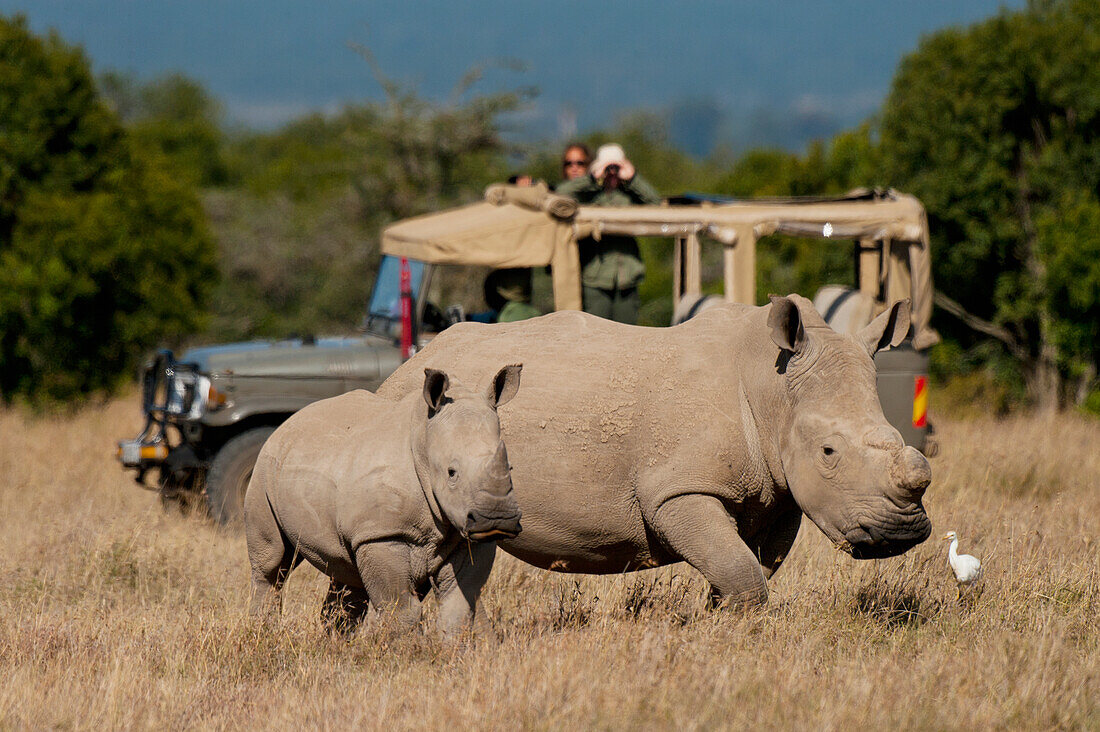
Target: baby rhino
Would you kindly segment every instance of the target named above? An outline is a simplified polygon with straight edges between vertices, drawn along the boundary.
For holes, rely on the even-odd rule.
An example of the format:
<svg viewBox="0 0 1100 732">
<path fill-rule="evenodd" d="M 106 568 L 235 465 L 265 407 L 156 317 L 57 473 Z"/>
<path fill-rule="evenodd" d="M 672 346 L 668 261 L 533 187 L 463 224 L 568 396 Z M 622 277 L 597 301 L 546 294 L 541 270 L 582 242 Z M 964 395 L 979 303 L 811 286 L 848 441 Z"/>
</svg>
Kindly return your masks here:
<svg viewBox="0 0 1100 732">
<path fill-rule="evenodd" d="M 520 511 L 513 497 L 509 466 L 496 410 L 518 391 L 521 365 L 502 367 L 484 393 L 467 389 L 437 369 L 426 369 L 422 393 L 412 393 L 396 402 L 362 390 L 314 403 L 295 414 L 277 429 L 261 450 L 245 499 L 246 536 L 252 571 L 252 613 L 266 617 L 279 614 L 282 586 L 289 572 L 304 559 L 332 578 L 321 616 L 332 629 L 352 630 L 369 610 L 393 619 L 401 628 L 418 624 L 420 604 L 430 586 L 435 589 L 440 607 L 440 625 L 445 637 L 454 637 L 474 622 L 478 596 L 491 571 L 498 539 L 514 538 L 520 531 Z"/>
</svg>

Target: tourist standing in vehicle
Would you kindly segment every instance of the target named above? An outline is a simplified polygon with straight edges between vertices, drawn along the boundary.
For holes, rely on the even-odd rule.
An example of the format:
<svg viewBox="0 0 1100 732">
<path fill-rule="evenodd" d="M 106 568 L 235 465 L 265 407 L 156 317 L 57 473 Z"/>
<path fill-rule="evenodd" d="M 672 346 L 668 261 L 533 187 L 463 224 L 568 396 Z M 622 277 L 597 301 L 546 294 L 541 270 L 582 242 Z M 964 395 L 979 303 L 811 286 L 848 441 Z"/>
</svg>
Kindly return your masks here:
<svg viewBox="0 0 1100 732">
<path fill-rule="evenodd" d="M 581 143 L 571 143 L 564 149 L 562 160 L 562 175 L 563 181 L 571 181 L 586 175 L 592 158 L 589 148 Z"/>
<path fill-rule="evenodd" d="M 578 242 L 582 275 L 582 298 L 585 312 L 623 323 L 637 324 L 640 302 L 638 287 L 646 272 L 635 237 L 605 235 L 598 241 L 588 237 Z M 555 193 L 573 198 L 583 204 L 601 206 L 624 206 L 638 204 L 658 204 L 662 200 L 656 190 L 638 174 L 620 144 L 608 144 L 600 147 L 587 173 L 560 183 Z M 565 158 L 569 157 L 570 147 Z"/>
<path fill-rule="evenodd" d="M 531 304 L 532 296 L 532 275 L 529 268 L 497 269 L 488 275 L 484 283 L 485 299 L 490 308 L 497 311 L 496 322 L 502 323 L 518 321 L 539 316 L 541 312 Z"/>
</svg>

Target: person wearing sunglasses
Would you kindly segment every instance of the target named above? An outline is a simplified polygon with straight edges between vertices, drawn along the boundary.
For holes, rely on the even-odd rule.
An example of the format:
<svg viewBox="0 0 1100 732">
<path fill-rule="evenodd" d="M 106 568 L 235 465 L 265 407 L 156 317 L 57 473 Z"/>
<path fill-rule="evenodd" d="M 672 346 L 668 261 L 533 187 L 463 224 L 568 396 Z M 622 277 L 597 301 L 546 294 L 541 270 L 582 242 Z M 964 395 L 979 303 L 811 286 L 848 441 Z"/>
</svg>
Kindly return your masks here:
<svg viewBox="0 0 1100 732">
<path fill-rule="evenodd" d="M 640 305 L 638 287 L 646 272 L 635 237 L 604 235 L 599 241 L 589 238 L 578 241 L 582 278 L 582 299 L 584 311 L 602 317 L 624 323 L 636 324 Z M 657 191 L 637 173 L 620 145 L 612 143 L 600 147 L 588 170 L 570 179 L 566 163 L 577 146 L 570 146 L 563 157 L 563 170 L 567 173 L 566 180 L 557 186 L 555 193 L 573 198 L 582 204 L 601 206 L 623 206 L 639 204 L 660 204 L 661 198 Z"/>
<path fill-rule="evenodd" d="M 587 173 L 591 158 L 590 149 L 582 143 L 571 143 L 564 149 L 562 160 L 562 175 L 563 181 L 570 181 L 582 177 Z"/>
</svg>

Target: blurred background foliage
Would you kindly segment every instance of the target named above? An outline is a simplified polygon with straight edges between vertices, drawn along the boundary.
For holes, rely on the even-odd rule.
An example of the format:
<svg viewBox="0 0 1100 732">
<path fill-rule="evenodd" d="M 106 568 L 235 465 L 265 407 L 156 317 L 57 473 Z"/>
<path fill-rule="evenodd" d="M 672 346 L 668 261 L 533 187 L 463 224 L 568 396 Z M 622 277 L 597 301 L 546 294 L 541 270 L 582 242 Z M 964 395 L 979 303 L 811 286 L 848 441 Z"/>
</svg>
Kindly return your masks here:
<svg viewBox="0 0 1100 732">
<path fill-rule="evenodd" d="M 22 395 L 36 401 L 62 401 L 113 388 L 147 350 L 163 341 L 180 340 L 208 324 L 209 295 L 217 279 L 216 246 L 194 183 L 178 174 L 171 153 L 140 144 L 103 100 L 82 53 L 54 35 L 40 39 L 29 32 L 23 19 L 0 20 L 0 392 L 6 400 Z"/>
<path fill-rule="evenodd" d="M 113 387 L 151 346 L 308 333 L 352 333 L 360 323 L 377 263 L 379 231 L 395 219 L 476 200 L 486 185 L 522 171 L 556 183 L 564 140 L 519 146 L 508 133 L 534 92 L 479 93 L 480 68 L 458 79 L 449 100 L 429 100 L 375 72 L 385 99 L 306 117 L 268 133 L 226 126 L 218 103 L 198 83 L 179 75 L 142 80 L 111 72 L 93 81 L 82 53 L 56 36 L 34 37 L 20 18 L 0 19 L 0 293 L 0 392 L 4 397 L 67 398 Z M 933 322 L 946 338 L 931 354 L 936 377 L 951 384 L 944 397 L 964 403 L 978 394 L 997 412 L 1032 403 L 1045 408 L 1073 405 L 1098 411 L 1097 364 L 1100 357 L 1100 6 L 1084 0 L 1035 0 L 1026 9 L 929 35 L 901 63 L 881 112 L 864 124 L 802 150 L 758 149 L 735 155 L 719 148 L 703 158 L 683 151 L 670 140 L 668 118 L 644 112 L 626 113 L 609 129 L 592 131 L 581 139 L 591 147 L 613 140 L 623 145 L 641 173 L 666 195 L 692 192 L 742 197 L 836 194 L 858 187 L 893 187 L 919 196 L 929 211 L 936 289 L 984 328 L 975 330 L 941 309 Z M 823 283 L 853 284 L 850 248 L 770 236 L 758 248 L 758 302 L 771 292 L 812 294 Z M 643 323 L 665 325 L 671 314 L 671 241 L 643 240 L 648 275 L 642 286 Z M 715 246 L 703 262 L 707 289 L 720 289 L 720 253 Z"/>
</svg>

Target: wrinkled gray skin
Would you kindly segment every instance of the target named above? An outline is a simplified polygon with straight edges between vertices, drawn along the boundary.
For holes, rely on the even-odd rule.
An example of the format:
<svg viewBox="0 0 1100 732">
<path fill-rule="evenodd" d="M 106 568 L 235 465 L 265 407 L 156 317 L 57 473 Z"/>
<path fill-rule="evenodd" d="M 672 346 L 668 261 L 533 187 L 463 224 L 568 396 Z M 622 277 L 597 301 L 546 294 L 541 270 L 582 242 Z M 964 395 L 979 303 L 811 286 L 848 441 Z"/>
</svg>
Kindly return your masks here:
<svg viewBox="0 0 1100 732">
<path fill-rule="evenodd" d="M 252 613 L 264 616 L 277 615 L 281 606 L 280 592 L 287 575 L 303 558 L 332 579 L 322 611 L 322 619 L 335 630 L 352 630 L 371 609 L 407 628 L 419 622 L 421 601 L 430 586 L 436 590 L 443 634 L 453 638 L 478 618 L 477 599 L 493 565 L 497 540 L 520 533 L 520 512 L 513 495 L 507 455 L 500 434 L 497 408 L 517 394 L 521 366 L 503 367 L 484 391 L 467 389 L 439 369 L 421 370 L 421 389 L 393 402 L 362 390 L 314 403 L 295 414 L 274 432 L 260 453 L 245 499 L 246 536 L 252 571 Z"/>
<path fill-rule="evenodd" d="M 515 495 L 524 515 L 524 533 L 500 544 L 506 551 L 536 566 L 564 572 L 613 573 L 685 561 L 699 570 L 711 584 L 716 603 L 753 604 L 767 601 L 766 579 L 778 569 L 795 540 L 803 511 L 839 547 L 858 559 L 897 555 L 928 538 L 931 526 L 920 499 L 931 478 L 929 463 L 886 422 L 877 396 L 872 353 L 904 339 L 909 323 L 908 301 L 897 303 L 854 337 L 831 331 L 806 299 L 793 294 L 760 308 L 722 304 L 681 325 L 665 329 L 626 326 L 576 312 L 562 312 L 513 324 L 461 324 L 447 330 L 385 382 L 378 393 L 392 397 L 417 388 L 417 373 L 426 366 L 446 367 L 458 374 L 482 372 L 487 362 L 524 361 L 524 392 L 501 413 L 502 434 L 509 447 Z"/>
</svg>

